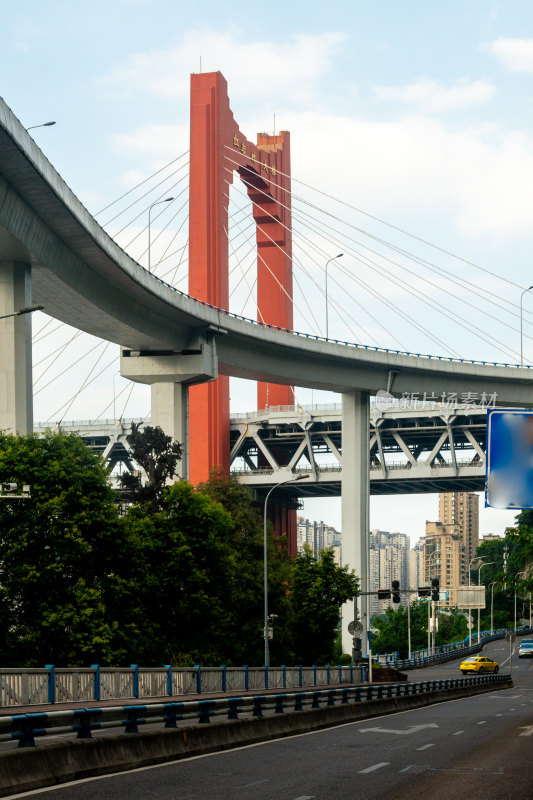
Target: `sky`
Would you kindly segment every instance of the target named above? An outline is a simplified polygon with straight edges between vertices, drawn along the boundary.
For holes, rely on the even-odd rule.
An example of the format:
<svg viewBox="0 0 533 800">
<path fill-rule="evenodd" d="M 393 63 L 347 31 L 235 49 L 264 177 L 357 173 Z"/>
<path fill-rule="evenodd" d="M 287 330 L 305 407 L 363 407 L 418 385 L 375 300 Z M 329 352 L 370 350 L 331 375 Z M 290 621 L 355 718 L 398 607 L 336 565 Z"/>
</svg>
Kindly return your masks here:
<svg viewBox="0 0 533 800">
<path fill-rule="evenodd" d="M 90 3 L 22 0 L 3 9 L 0 33 L 0 94 L 26 127 L 55 119 L 55 126 L 34 129 L 31 134 L 63 178 L 93 214 L 188 148 L 189 74 L 220 70 L 227 79 L 232 110 L 247 138 L 274 127 L 291 131 L 292 173 L 315 205 L 362 231 L 437 265 L 440 273 L 407 272 L 389 261 L 387 278 L 356 259 L 343 238 L 344 255 L 331 274 L 331 332 L 335 337 L 423 352 L 435 352 L 517 363 L 520 344 L 517 310 L 521 290 L 532 284 L 533 202 L 533 9 L 529 1 L 451 0 L 446 3 L 387 0 L 372 2 L 272 2 L 258 6 L 202 0 L 186 4 L 168 0 L 94 0 Z M 76 332 L 48 327 L 35 346 L 35 419 L 52 420 L 145 415 L 150 405 L 144 386 L 130 393 L 118 372 L 116 344 L 108 348 L 94 374 L 108 364 L 101 377 L 77 394 L 93 363 L 81 357 L 99 344 L 80 336 L 60 359 L 50 355 Z M 437 517 L 436 495 L 371 500 L 371 527 L 406 532 L 415 541 L 423 534 L 425 521 Z M 295 299 L 295 327 L 324 334 L 323 266 L 312 261 L 309 248 L 297 244 L 303 288 Z M 339 500 L 307 502 L 303 513 L 341 527 Z M 489 509 L 481 513 L 481 532 L 502 533 L 514 514 Z M 533 361 L 533 296 L 524 297 L 524 359 Z M 232 410 L 253 409 L 254 389 L 232 380 Z M 137 234 L 131 255 L 143 261 L 142 224 L 132 224 L 116 238 L 124 246 Z M 333 401 L 327 393 L 295 390 L 301 403 Z M 36 314 L 33 331 L 43 331 L 47 318 Z M 444 269 L 454 274 L 455 294 L 445 282 Z M 411 291 L 393 282 L 393 274 L 402 274 Z M 319 245 L 334 256 L 334 240 Z M 388 303 L 367 293 L 369 283 Z M 113 405 L 113 394 L 124 389 Z"/>
</svg>

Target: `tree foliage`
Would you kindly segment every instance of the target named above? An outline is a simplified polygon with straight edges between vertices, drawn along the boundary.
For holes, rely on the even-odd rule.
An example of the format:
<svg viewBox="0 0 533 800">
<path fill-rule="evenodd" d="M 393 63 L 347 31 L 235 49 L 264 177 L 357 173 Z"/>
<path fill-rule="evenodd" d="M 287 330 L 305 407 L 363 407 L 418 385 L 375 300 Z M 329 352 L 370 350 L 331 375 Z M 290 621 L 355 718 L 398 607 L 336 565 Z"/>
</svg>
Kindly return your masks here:
<svg viewBox="0 0 533 800">
<path fill-rule="evenodd" d="M 291 596 L 291 631 L 296 663 L 329 663 L 333 655 L 341 605 L 355 596 L 358 590 L 358 580 L 354 573 L 346 567 L 339 567 L 335 562 L 332 550 L 324 550 L 317 560 L 308 546 L 295 558 Z"/>
<path fill-rule="evenodd" d="M 75 435 L 47 434 L 44 438 L 0 436 L 0 481 L 31 484 L 31 500 L 0 499 L 0 658 L 3 665 L 29 666 L 50 663 L 69 667 L 97 663 L 119 666 L 125 664 L 263 664 L 263 524 L 247 488 L 217 473 L 197 490 L 185 481 L 167 484 L 181 450 L 155 428 L 137 431 L 134 456 L 150 476 L 151 486 L 133 488 L 135 501 L 121 517 L 117 511 L 118 497 L 110 487 L 105 466 Z M 345 569 L 338 568 L 328 550 L 316 561 L 308 551 L 291 563 L 285 537 L 275 538 L 267 528 L 269 612 L 277 616 L 271 650 L 272 663 L 318 663 L 332 660 L 340 606 L 357 591 L 357 579 Z"/>
<path fill-rule="evenodd" d="M 49 434 L 40 439 L 33 435 L 20 436 L 0 435 L 0 481 L 31 485 L 31 499 L 19 500 L 3 497 L 0 501 L 0 584 L 1 588 L 0 653 L 4 664 L 14 663 L 39 664 L 48 661 L 70 664 L 80 663 L 87 657 L 103 660 L 122 657 L 129 633 L 128 624 L 121 623 L 113 610 L 120 607 L 117 600 L 125 590 L 123 581 L 115 572 L 117 564 L 127 551 L 106 470 L 101 459 L 93 454 L 77 436 L 61 434 Z"/>
<path fill-rule="evenodd" d="M 164 433 L 160 426 L 152 427 L 146 425 L 142 431 L 139 425 L 132 423 L 132 431 L 127 440 L 131 448 L 132 460 L 142 468 L 145 478 L 140 473 L 126 473 L 121 476 L 121 485 L 130 495 L 132 501 L 143 505 L 150 511 L 157 511 L 160 507 L 163 494 L 170 481 L 175 477 L 177 464 L 182 456 L 182 446 Z"/>
<path fill-rule="evenodd" d="M 373 636 L 372 646 L 374 653 L 380 653 L 399 652 L 401 658 L 406 658 L 408 654 L 408 610 L 401 605 L 395 610 L 390 606 L 386 611 L 385 615 L 373 617 L 373 626 L 379 631 Z M 436 635 L 436 645 L 456 641 L 462 641 L 467 635 L 467 621 L 464 615 L 459 613 L 456 609 L 451 609 L 448 613 L 439 613 L 439 630 Z M 418 600 L 411 603 L 411 644 L 412 650 L 427 648 L 428 612 L 428 602 Z"/>
</svg>

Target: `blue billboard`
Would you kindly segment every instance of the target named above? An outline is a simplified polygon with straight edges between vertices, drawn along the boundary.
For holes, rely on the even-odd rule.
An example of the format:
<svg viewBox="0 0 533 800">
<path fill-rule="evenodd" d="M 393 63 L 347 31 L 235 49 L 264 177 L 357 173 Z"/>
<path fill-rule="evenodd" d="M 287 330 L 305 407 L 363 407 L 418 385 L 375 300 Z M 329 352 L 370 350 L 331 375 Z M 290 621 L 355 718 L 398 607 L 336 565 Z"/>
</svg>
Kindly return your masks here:
<svg viewBox="0 0 533 800">
<path fill-rule="evenodd" d="M 533 508 L 533 411 L 506 409 L 487 409 L 487 444 L 485 505 L 496 508 L 517 510 Z"/>
</svg>

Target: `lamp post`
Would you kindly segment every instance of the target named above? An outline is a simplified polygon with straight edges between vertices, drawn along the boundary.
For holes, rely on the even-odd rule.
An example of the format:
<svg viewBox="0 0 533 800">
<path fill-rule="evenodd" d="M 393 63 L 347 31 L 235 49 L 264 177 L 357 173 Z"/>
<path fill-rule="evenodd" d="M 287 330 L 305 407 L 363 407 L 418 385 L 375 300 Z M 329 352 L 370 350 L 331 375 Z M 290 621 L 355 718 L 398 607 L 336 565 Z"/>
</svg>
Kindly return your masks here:
<svg viewBox="0 0 533 800">
<path fill-rule="evenodd" d="M 264 527 L 263 535 L 264 585 L 264 652 L 265 666 L 270 666 L 270 658 L 268 632 L 269 611 L 268 606 L 268 567 L 267 508 L 268 500 L 273 491 L 285 484 L 294 483 L 301 480 L 309 478 L 309 475 L 300 475 L 296 477 L 284 480 L 276 484 L 267 492 L 264 503 L 264 511 L 263 515 Z"/>
<path fill-rule="evenodd" d="M 435 616 L 433 613 L 431 616 L 433 623 L 431 626 L 429 623 L 430 617 L 430 607 L 433 612 L 434 606 L 434 601 L 432 600 L 430 595 L 428 598 L 428 652 L 431 648 L 431 640 L 433 643 L 433 647 L 435 647 L 435 638 L 436 640 L 435 631 Z M 430 563 L 433 558 L 440 554 L 440 550 L 435 549 L 428 557 L 428 582 L 431 582 L 432 564 L 430 567 Z M 431 637 L 430 628 L 433 628 L 433 637 Z M 440 576 L 440 568 L 439 570 L 439 578 Z"/>
<path fill-rule="evenodd" d="M 515 584 L 514 593 L 514 630 L 516 634 L 517 626 L 517 595 L 516 586 Z M 515 575 L 515 582 L 518 577 L 526 574 L 526 570 L 521 572 L 517 572 Z"/>
<path fill-rule="evenodd" d="M 43 310 L 45 306 L 36 304 L 31 306 L 25 307 L 13 312 L 6 314 L 0 316 L 0 319 L 4 319 L 16 316 L 24 315 L 25 314 L 32 313 L 39 310 Z"/>
<path fill-rule="evenodd" d="M 493 621 L 493 612 L 494 590 L 494 586 L 499 582 L 493 582 L 490 584 L 491 588 L 491 634 L 492 634 L 494 630 Z"/>
<path fill-rule="evenodd" d="M 334 257 L 330 258 L 326 263 L 325 268 L 325 291 L 326 313 L 326 339 L 330 338 L 329 337 L 328 314 L 328 273 L 327 269 L 329 264 L 332 261 L 337 259 L 343 256 L 343 253 L 340 253 Z"/>
<path fill-rule="evenodd" d="M 25 129 L 28 131 L 37 128 L 43 127 L 47 127 L 55 125 L 57 123 L 54 121 L 49 121 L 47 122 L 31 126 Z"/>
<path fill-rule="evenodd" d="M 174 200 L 174 197 L 169 197 L 162 200 L 158 200 L 150 205 L 148 211 L 148 270 L 151 271 L 151 258 L 150 254 L 151 244 L 151 211 L 153 207 L 160 204 L 169 202 Z"/>
<path fill-rule="evenodd" d="M 484 560 L 480 557 L 475 556 L 469 561 L 468 574 L 469 580 L 468 585 L 470 588 L 471 584 L 471 566 L 474 561 L 482 562 Z M 473 645 L 472 644 L 472 627 L 469 627 L 469 646 Z M 470 619 L 471 615 L 471 607 L 468 610 L 468 622 L 469 626 L 472 626 L 472 623 Z"/>
<path fill-rule="evenodd" d="M 495 563 L 497 562 L 484 562 L 480 564 L 478 572 L 478 586 L 480 586 L 481 570 L 484 566 L 490 565 Z M 480 639 L 480 608 L 478 608 L 478 637 L 477 642 L 479 645 Z"/>
<path fill-rule="evenodd" d="M 522 291 L 520 298 L 520 366 L 523 366 L 523 298 L 524 294 L 533 289 L 533 285 Z"/>
</svg>

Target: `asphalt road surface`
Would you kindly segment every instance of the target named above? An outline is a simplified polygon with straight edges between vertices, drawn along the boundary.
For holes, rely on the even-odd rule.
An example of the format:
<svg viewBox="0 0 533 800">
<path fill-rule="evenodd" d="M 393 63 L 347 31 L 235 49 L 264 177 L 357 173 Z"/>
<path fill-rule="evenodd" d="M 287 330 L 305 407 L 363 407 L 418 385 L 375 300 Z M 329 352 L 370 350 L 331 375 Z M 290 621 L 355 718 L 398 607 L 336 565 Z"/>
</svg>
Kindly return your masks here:
<svg viewBox="0 0 533 800">
<path fill-rule="evenodd" d="M 114 775 L 99 777 L 12 797 L 38 797 L 42 800 L 236 800 L 388 800 L 415 800 L 421 798 L 437 800 L 493 800 L 500 798 L 523 800 L 533 797 L 533 660 L 517 659 L 517 646 L 511 662 L 515 687 L 427 707 L 347 724 L 330 729 Z M 509 670 L 509 646 L 504 642 L 493 642 L 483 652 L 499 661 L 502 673 Z M 420 677 L 458 675 L 458 661 L 420 672 Z M 409 673 L 412 679 L 419 678 L 418 671 Z"/>
</svg>

